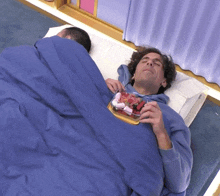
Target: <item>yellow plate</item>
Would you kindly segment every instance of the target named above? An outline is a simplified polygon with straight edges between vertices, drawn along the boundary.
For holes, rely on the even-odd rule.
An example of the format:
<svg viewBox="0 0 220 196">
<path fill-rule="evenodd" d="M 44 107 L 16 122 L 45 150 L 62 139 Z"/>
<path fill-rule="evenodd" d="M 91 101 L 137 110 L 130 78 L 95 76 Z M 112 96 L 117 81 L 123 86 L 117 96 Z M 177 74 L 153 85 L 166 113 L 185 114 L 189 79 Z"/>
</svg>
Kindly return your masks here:
<svg viewBox="0 0 220 196">
<path fill-rule="evenodd" d="M 122 115 L 114 111 L 113 107 L 112 106 L 110 102 L 107 107 L 111 112 L 114 116 L 123 121 L 130 124 L 134 125 L 138 125 L 139 124 L 139 120 L 136 120 L 131 117 Z"/>
</svg>

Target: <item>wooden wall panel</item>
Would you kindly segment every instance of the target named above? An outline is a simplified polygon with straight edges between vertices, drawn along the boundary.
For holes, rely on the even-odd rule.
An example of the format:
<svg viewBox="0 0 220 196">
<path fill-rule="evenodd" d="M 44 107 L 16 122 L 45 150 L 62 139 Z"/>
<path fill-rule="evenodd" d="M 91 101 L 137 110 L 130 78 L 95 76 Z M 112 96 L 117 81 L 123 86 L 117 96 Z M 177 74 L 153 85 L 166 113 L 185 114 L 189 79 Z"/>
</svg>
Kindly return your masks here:
<svg viewBox="0 0 220 196">
<path fill-rule="evenodd" d="M 66 4 L 67 4 L 67 0 L 54 0 L 54 5 L 56 9 L 57 7 L 57 9 Z"/>
</svg>

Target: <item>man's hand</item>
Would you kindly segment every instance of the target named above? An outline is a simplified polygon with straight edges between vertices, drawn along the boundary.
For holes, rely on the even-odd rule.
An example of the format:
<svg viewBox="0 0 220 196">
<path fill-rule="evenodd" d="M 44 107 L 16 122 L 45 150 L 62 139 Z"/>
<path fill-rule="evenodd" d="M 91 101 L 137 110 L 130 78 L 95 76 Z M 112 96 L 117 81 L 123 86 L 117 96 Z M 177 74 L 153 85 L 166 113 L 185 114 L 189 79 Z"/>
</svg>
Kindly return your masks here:
<svg viewBox="0 0 220 196">
<path fill-rule="evenodd" d="M 105 81 L 107 85 L 107 86 L 112 93 L 115 93 L 119 91 L 120 92 L 125 91 L 125 88 L 120 81 L 108 78 L 108 79 L 105 80 Z"/>
<path fill-rule="evenodd" d="M 150 123 L 152 127 L 154 133 L 157 139 L 159 148 L 161 149 L 165 149 L 166 150 L 172 148 L 172 144 L 170 139 L 168 135 L 164 125 L 162 113 L 158 104 L 156 103 L 158 102 L 152 101 L 154 102 L 149 102 L 145 104 L 140 113 L 141 113 L 140 120 L 141 123 Z"/>
</svg>

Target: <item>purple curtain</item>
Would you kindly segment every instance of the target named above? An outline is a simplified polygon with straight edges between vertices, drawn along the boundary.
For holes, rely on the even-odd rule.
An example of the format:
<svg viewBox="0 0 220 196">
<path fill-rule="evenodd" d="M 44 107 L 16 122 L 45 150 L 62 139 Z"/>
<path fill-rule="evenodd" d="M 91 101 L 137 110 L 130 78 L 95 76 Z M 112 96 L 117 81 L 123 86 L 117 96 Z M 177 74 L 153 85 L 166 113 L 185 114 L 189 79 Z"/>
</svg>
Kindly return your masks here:
<svg viewBox="0 0 220 196">
<path fill-rule="evenodd" d="M 124 40 L 133 42 L 137 46 L 150 46 L 158 48 L 164 53 L 172 55 L 175 62 L 180 65 L 182 69 L 191 70 L 194 74 L 204 76 L 207 81 L 216 83 L 220 85 L 220 0 L 163 0 L 130 0 L 130 5 L 126 25 L 124 31 L 123 38 Z"/>
</svg>

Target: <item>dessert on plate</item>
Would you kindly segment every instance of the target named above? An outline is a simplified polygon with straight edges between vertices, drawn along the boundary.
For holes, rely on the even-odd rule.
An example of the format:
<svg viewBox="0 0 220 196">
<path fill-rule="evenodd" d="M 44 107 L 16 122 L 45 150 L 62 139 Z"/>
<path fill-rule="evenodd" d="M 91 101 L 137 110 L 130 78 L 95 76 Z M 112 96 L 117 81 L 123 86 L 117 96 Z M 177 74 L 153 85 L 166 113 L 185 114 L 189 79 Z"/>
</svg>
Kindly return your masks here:
<svg viewBox="0 0 220 196">
<path fill-rule="evenodd" d="M 120 119 L 132 124 L 138 124 L 139 122 L 140 112 L 142 108 L 145 104 L 146 103 L 143 99 L 139 97 L 134 94 L 129 93 L 125 92 L 117 92 L 114 97 L 108 106 L 109 110 L 117 117 Z"/>
</svg>

